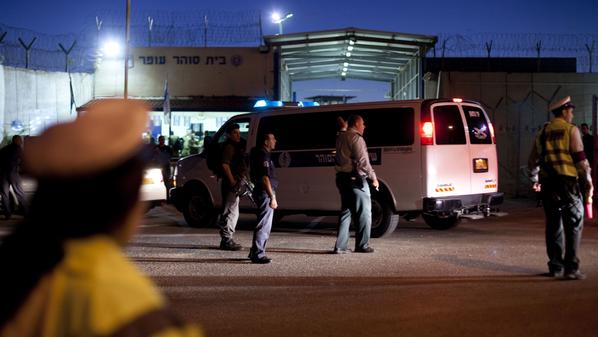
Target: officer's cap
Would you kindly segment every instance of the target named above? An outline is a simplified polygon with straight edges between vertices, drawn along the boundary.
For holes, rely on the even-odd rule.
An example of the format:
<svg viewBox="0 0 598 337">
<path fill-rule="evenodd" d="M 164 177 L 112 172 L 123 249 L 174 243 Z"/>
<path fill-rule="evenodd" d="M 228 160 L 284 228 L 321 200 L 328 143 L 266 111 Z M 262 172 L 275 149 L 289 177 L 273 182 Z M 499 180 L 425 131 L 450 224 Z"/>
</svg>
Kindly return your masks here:
<svg viewBox="0 0 598 337">
<path fill-rule="evenodd" d="M 68 178 L 74 176 L 92 175 L 115 167 L 122 163 L 136 154 L 142 146 L 142 140 L 141 135 L 148 123 L 148 109 L 145 104 L 138 101 L 117 99 L 106 99 L 91 105 L 89 109 L 74 121 L 55 125 L 49 128 L 38 137 L 34 137 L 27 141 L 24 151 L 23 161 L 25 171 L 30 175 L 36 178 Z"/>
<path fill-rule="evenodd" d="M 571 102 L 571 98 L 572 97 L 568 96 L 566 97 L 553 103 L 549 106 L 549 110 L 552 111 L 559 111 L 563 109 L 571 107 L 571 108 L 575 108 L 575 107 Z"/>
</svg>

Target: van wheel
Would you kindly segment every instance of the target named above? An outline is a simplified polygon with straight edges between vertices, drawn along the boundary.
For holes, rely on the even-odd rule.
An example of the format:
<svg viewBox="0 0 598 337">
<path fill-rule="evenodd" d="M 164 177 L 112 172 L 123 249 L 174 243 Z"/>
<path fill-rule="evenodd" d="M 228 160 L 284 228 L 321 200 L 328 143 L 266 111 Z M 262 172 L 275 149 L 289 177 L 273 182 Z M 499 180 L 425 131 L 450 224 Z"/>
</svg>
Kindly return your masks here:
<svg viewBox="0 0 598 337">
<path fill-rule="evenodd" d="M 183 208 L 183 213 L 185 220 L 189 226 L 197 228 L 200 227 L 206 227 L 214 225 L 216 220 L 217 214 L 210 200 L 204 192 L 197 188 L 194 188 L 188 192 L 188 196 Z"/>
<path fill-rule="evenodd" d="M 422 216 L 427 225 L 434 229 L 439 230 L 446 230 L 454 227 L 460 222 L 460 218 L 455 214 L 445 215 L 431 214 L 427 213 L 423 213 Z"/>
<path fill-rule="evenodd" d="M 399 221 L 399 215 L 393 213 L 389 204 L 386 200 L 380 193 L 377 193 L 372 196 L 372 218 L 371 237 L 376 238 L 385 237 L 395 231 Z"/>
</svg>

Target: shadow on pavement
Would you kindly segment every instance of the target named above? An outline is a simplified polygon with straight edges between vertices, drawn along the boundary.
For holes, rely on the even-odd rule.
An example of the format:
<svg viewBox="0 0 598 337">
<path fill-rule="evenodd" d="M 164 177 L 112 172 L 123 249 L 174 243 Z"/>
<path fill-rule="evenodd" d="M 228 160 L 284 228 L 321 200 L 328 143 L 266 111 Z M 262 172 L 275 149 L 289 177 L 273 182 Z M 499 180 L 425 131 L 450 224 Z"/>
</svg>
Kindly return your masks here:
<svg viewBox="0 0 598 337">
<path fill-rule="evenodd" d="M 209 259 L 185 258 L 172 258 L 164 257 L 166 258 L 154 257 L 135 257 L 131 258 L 134 262 L 151 263 L 157 263 L 161 262 L 168 263 L 189 263 L 212 264 L 251 264 L 251 261 L 247 258 L 229 258 L 225 259 L 221 258 Z"/>
<path fill-rule="evenodd" d="M 433 257 L 437 260 L 453 264 L 458 266 L 492 271 L 512 273 L 523 274 L 541 274 L 542 272 L 536 269 L 526 268 L 521 267 L 517 266 L 507 265 L 489 261 L 474 259 L 462 258 L 452 255 L 436 255 Z"/>
</svg>

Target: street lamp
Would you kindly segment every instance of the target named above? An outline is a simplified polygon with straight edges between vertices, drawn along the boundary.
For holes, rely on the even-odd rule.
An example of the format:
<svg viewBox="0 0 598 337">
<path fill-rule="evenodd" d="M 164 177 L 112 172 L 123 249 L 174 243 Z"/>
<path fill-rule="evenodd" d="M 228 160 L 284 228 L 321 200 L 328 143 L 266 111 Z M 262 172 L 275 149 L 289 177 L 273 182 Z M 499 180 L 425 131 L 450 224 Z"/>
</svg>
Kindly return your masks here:
<svg viewBox="0 0 598 337">
<path fill-rule="evenodd" d="M 283 33 L 282 22 L 292 17 L 293 15 L 293 13 L 287 13 L 284 17 L 279 14 L 281 13 L 275 12 L 272 15 L 272 22 L 278 24 L 279 30 L 279 35 L 282 35 Z"/>
</svg>

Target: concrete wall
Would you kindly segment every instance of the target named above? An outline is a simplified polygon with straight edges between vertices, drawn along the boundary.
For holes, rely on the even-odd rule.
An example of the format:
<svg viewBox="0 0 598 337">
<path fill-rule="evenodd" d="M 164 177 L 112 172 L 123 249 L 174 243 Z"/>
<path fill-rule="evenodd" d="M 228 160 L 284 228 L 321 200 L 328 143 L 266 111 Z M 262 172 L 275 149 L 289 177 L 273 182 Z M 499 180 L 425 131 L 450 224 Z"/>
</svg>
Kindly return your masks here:
<svg viewBox="0 0 598 337">
<path fill-rule="evenodd" d="M 426 98 L 435 97 L 438 77 L 440 77 L 440 97 L 460 97 L 476 100 L 482 103 L 494 124 L 497 139 L 499 162 L 499 180 L 500 190 L 512 196 L 523 196 L 530 195 L 529 184 L 524 173 L 529 153 L 536 133 L 551 116 L 547 109 L 550 103 L 565 96 L 571 96 L 576 106 L 574 121 L 578 125 L 584 122 L 592 125 L 592 95 L 598 95 L 598 73 L 570 73 L 566 74 L 546 73 L 477 73 L 447 72 L 436 76 L 426 83 Z"/>
<path fill-rule="evenodd" d="M 68 73 L 39 71 L 0 66 L 0 122 L 2 126 L 0 130 L 1 139 L 17 134 L 30 135 L 36 135 L 54 123 L 71 119 L 76 117 L 76 112 L 70 110 L 70 98 L 69 77 Z M 71 74 L 76 106 L 81 105 L 92 99 L 93 89 L 93 75 L 84 73 Z M 22 125 L 20 131 L 12 126 Z"/>
<path fill-rule="evenodd" d="M 260 52 L 258 48 L 134 48 L 132 54 L 129 71 L 129 95 L 133 97 L 162 97 L 164 93 L 164 81 L 168 78 L 170 97 L 190 96 L 228 96 L 273 97 L 274 82 L 273 57 L 271 53 Z M 103 59 L 98 66 L 95 79 L 95 97 L 110 97 L 123 95 L 124 82 L 124 60 Z"/>
</svg>

